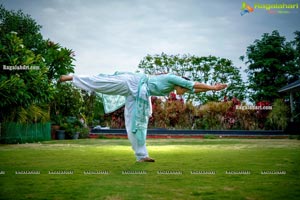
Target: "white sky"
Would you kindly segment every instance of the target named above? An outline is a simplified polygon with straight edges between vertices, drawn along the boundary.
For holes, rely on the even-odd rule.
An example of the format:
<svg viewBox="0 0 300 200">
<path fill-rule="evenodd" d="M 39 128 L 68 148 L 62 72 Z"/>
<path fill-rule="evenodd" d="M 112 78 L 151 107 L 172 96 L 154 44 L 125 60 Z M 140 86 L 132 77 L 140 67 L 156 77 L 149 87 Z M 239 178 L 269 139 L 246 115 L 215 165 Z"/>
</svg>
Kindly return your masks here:
<svg viewBox="0 0 300 200">
<path fill-rule="evenodd" d="M 235 66 L 245 68 L 244 64 L 238 60 L 240 56 L 245 54 L 247 46 L 253 43 L 255 39 L 260 39 L 263 33 L 270 33 L 274 30 L 278 30 L 289 41 L 294 38 L 293 32 L 300 29 L 300 8 L 291 10 L 289 14 L 269 14 L 266 10 L 256 9 L 251 13 L 241 16 L 240 14 L 242 2 L 241 0 L 152 0 L 0 0 L 0 4 L 4 5 L 6 9 L 13 10 L 22 9 L 24 13 L 31 15 L 42 27 L 41 31 L 45 39 L 49 38 L 65 47 L 74 50 L 76 55 L 75 68 L 76 74 L 94 75 L 100 73 L 106 73 L 110 74 L 116 71 L 136 71 L 139 63 L 148 53 L 152 55 L 164 53 L 171 54 L 189 54 L 199 56 L 207 56 L 211 55 L 231 59 Z M 280 1 L 272 0 L 245 0 L 252 8 L 255 3 L 300 3 L 299 0 L 285 0 Z"/>
</svg>

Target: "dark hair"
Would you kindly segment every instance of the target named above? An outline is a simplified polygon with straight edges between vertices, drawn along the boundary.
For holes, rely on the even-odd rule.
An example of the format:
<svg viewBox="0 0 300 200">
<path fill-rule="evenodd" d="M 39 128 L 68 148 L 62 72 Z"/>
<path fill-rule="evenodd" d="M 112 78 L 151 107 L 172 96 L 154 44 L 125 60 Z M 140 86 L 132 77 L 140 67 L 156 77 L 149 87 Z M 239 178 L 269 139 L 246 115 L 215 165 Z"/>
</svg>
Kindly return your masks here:
<svg viewBox="0 0 300 200">
<path fill-rule="evenodd" d="M 191 81 L 191 79 L 184 76 L 182 76 L 180 77 L 186 80 Z M 154 74 L 156 75 L 160 75 L 169 74 L 165 72 L 160 73 Z"/>
<path fill-rule="evenodd" d="M 182 78 L 186 80 L 190 81 L 192 80 L 186 77 L 182 76 Z"/>
</svg>

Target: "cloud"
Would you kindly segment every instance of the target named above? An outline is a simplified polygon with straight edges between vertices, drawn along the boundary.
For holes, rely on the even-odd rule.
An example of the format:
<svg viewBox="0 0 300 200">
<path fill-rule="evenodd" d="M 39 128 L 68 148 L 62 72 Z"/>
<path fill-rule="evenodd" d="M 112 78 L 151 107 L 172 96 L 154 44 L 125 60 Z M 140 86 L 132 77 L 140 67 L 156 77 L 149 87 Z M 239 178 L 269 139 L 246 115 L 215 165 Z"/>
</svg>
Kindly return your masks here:
<svg viewBox="0 0 300 200">
<path fill-rule="evenodd" d="M 245 53 L 247 46 L 253 43 L 255 39 L 259 39 L 263 33 L 277 30 L 289 40 L 293 39 L 293 32 L 298 29 L 300 24 L 299 19 L 300 11 L 287 15 L 271 15 L 262 10 L 257 10 L 242 17 L 240 15 L 241 2 L 216 0 L 212 1 L 186 0 L 155 0 L 151 1 L 145 0 L 99 0 L 47 0 L 42 1 L 36 0 L 29 1 L 15 0 L 5 0 L 4 5 L 9 9 L 20 9 L 29 14 L 43 26 L 42 31 L 43 36 L 61 44 L 66 47 L 74 50 L 76 55 L 76 73 L 83 74 L 112 73 L 116 71 L 135 71 L 141 59 L 148 54 L 159 54 L 163 52 L 170 54 L 191 54 L 202 56 L 215 55 L 233 60 L 235 65 L 245 67 L 238 58 Z M 253 5 L 255 0 L 247 0 L 248 4 Z"/>
</svg>

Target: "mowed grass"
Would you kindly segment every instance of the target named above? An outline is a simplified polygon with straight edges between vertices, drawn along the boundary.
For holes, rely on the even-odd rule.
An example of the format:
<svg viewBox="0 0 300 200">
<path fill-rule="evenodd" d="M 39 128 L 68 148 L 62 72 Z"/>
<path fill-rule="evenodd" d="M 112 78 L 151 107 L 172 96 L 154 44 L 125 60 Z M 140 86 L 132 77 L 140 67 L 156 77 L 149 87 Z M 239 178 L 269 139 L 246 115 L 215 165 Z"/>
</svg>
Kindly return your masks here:
<svg viewBox="0 0 300 200">
<path fill-rule="evenodd" d="M 53 141 L 31 144 L 7 145 L 0 145 L 0 199 L 10 200 L 29 199 L 73 200 L 92 199 L 123 200 L 128 199 L 132 200 L 155 199 L 169 200 L 178 199 L 238 199 L 253 200 L 300 199 L 300 141 L 285 139 L 156 139 L 147 141 L 150 156 L 156 159 L 156 163 L 136 163 L 129 141 L 124 139 L 87 139 L 79 140 Z M 16 172 L 33 172 L 35 171 L 41 174 L 16 174 Z M 68 173 L 72 174 L 49 174 L 49 172 Z M 97 174 L 87 174 L 89 171 Z M 266 172 L 271 174 L 261 174 Z"/>
</svg>

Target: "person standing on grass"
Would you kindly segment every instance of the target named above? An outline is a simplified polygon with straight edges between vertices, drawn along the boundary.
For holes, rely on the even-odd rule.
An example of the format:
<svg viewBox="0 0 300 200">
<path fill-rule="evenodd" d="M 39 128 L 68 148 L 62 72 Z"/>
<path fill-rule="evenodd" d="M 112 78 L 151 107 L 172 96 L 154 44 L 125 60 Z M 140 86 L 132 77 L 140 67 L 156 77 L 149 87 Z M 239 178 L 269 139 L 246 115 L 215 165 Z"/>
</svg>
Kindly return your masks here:
<svg viewBox="0 0 300 200">
<path fill-rule="evenodd" d="M 59 82 L 72 81 L 75 86 L 88 91 L 101 93 L 103 97 L 105 112 L 107 113 L 112 112 L 124 105 L 125 105 L 125 124 L 128 137 L 130 141 L 137 160 L 137 162 L 154 162 L 155 160 L 149 157 L 146 145 L 147 130 L 149 117 L 152 111 L 150 97 L 153 96 L 165 96 L 175 90 L 178 95 L 182 95 L 186 92 L 196 93 L 201 92 L 205 92 L 210 90 L 217 91 L 222 90 L 228 86 L 225 84 L 208 85 L 198 82 L 191 81 L 185 78 L 171 74 L 149 75 L 139 73 L 122 72 L 124 73 L 116 72 L 114 75 L 107 75 L 103 74 L 92 76 L 64 75 L 60 77 Z"/>
</svg>

